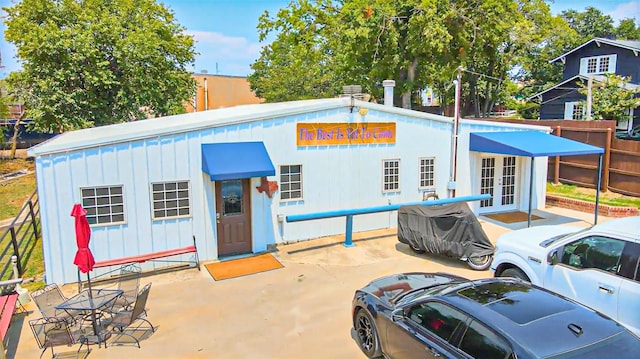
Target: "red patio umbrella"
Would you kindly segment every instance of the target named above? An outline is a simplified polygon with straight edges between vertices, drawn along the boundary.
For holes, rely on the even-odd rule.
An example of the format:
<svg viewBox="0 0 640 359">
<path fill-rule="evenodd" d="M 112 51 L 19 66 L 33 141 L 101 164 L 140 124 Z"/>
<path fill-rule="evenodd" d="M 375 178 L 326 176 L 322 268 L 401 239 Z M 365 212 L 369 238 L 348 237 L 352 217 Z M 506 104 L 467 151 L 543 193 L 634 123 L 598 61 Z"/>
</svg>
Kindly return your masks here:
<svg viewBox="0 0 640 359">
<path fill-rule="evenodd" d="M 89 224 L 86 217 L 87 211 L 79 204 L 74 204 L 71 212 L 71 216 L 75 217 L 75 232 L 77 245 L 78 249 L 75 256 L 74 263 L 79 268 L 82 273 L 87 273 L 92 270 L 95 263 L 94 257 L 88 246 L 90 241 L 91 231 Z"/>
<path fill-rule="evenodd" d="M 93 269 L 95 262 L 93 255 L 88 246 L 90 241 L 91 231 L 89 224 L 86 217 L 87 211 L 79 204 L 74 204 L 70 215 L 75 218 L 75 231 L 77 246 L 78 248 L 74 260 L 74 264 L 78 266 L 79 270 L 83 273 L 87 273 L 88 296 L 92 300 L 91 284 L 89 272 Z M 92 309 L 92 321 L 94 332 L 97 334 L 95 311 Z"/>
</svg>

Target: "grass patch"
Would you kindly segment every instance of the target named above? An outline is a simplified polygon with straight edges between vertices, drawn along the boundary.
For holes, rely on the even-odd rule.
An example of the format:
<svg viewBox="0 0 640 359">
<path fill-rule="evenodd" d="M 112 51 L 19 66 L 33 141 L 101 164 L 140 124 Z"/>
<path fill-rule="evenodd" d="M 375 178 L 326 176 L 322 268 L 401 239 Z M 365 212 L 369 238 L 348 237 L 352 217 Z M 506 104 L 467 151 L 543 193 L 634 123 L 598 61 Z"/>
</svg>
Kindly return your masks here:
<svg viewBox="0 0 640 359">
<path fill-rule="evenodd" d="M 562 184 L 556 185 L 551 183 L 547 183 L 547 194 L 581 200 L 594 203 L 595 201 L 596 193 L 595 189 L 590 189 L 567 184 Z M 604 193 L 600 193 L 599 203 L 613 206 L 634 207 L 640 208 L 640 198 L 622 195 L 610 192 L 606 192 Z"/>
<path fill-rule="evenodd" d="M 32 173 L 27 175 L 14 179 L 8 181 L 4 183 L 0 184 L 0 198 L 4 199 L 0 205 L 0 220 L 8 219 L 15 217 L 26 202 L 36 189 L 35 173 Z"/>
<path fill-rule="evenodd" d="M 9 180 L 0 184 L 0 196 L 3 200 L 0 203 L 0 220 L 12 218 L 16 216 L 26 201 L 36 189 L 35 173 L 34 175 L 35 166 L 34 162 L 26 159 L 18 158 L 11 160 L 0 160 L 0 174 L 5 174 L 21 170 L 27 170 L 32 173 L 21 177 Z"/>
<path fill-rule="evenodd" d="M 36 189 L 35 171 L 35 165 L 33 161 L 23 158 L 18 158 L 14 159 L 0 159 L 0 174 L 5 174 L 21 170 L 26 170 L 33 173 L 14 179 L 8 180 L 0 185 L 0 196 L 3 200 L 0 203 L 0 220 L 12 219 L 17 216 L 20 210 Z M 26 255 L 28 259 L 24 271 L 23 278 L 36 278 L 34 282 L 24 284 L 21 286 L 31 291 L 42 288 L 45 284 L 41 279 L 44 272 L 44 264 L 41 237 L 34 241 L 32 239 L 25 249 L 21 244 L 20 250 L 22 255 Z M 33 228 L 32 225 L 25 225 L 16 235 L 19 241 L 25 235 L 32 235 Z M 3 248 L 10 241 L 10 237 L 5 237 L 0 244 Z"/>
</svg>

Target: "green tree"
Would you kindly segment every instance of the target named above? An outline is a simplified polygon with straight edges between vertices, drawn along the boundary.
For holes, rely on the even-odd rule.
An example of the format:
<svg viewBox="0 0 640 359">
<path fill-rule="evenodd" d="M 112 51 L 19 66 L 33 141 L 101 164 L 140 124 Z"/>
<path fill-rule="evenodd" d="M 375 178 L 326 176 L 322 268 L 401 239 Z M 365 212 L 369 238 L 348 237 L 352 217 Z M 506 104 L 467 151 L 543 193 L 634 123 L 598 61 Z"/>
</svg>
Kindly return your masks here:
<svg viewBox="0 0 640 359">
<path fill-rule="evenodd" d="M 571 50 L 580 44 L 581 38 L 577 32 L 571 28 L 561 16 L 552 16 L 548 13 L 541 14 L 537 22 L 540 31 L 539 36 L 532 42 L 530 47 L 522 49 L 518 54 L 517 67 L 513 74 L 514 79 L 527 86 L 517 89 L 516 95 L 522 98 L 527 98 L 562 81 L 563 66 L 561 62 L 550 63 L 549 61 Z"/>
<path fill-rule="evenodd" d="M 7 93 L 5 82 L 4 80 L 0 80 L 0 148 L 4 148 L 6 144 L 5 134 L 9 128 L 4 124 L 4 120 L 9 118 L 9 112 L 10 100 Z"/>
<path fill-rule="evenodd" d="M 579 12 L 575 10 L 566 10 L 561 12 L 561 16 L 566 20 L 570 27 L 576 31 L 581 37 L 580 43 L 585 42 L 595 37 L 607 37 L 615 34 L 614 21 L 611 16 L 603 14 L 599 9 L 590 6 L 585 8 L 585 12 Z"/>
<path fill-rule="evenodd" d="M 631 111 L 629 110 L 638 106 L 638 99 L 634 96 L 640 92 L 637 88 L 629 86 L 629 78 L 620 76 L 613 74 L 607 74 L 602 82 L 597 81 L 593 81 L 592 90 L 592 114 L 591 118 L 594 120 L 604 120 L 602 119 L 621 121 L 626 121 L 631 120 Z M 586 96 L 588 92 L 587 84 L 581 84 L 580 93 Z M 587 107 L 583 102 L 583 108 Z"/>
<path fill-rule="evenodd" d="M 251 87 L 258 97 L 264 98 L 268 102 L 273 102 L 335 96 L 342 83 L 338 80 L 332 40 L 334 38 L 336 9 L 331 6 L 331 1 L 311 1 L 303 0 L 289 4 L 288 8 L 279 10 L 276 18 L 272 18 L 267 10 L 261 15 L 257 27 L 260 41 L 264 41 L 272 32 L 278 32 L 277 38 L 269 45 L 262 48 L 260 56 L 251 66 L 254 72 L 247 77 Z"/>
<path fill-rule="evenodd" d="M 196 84 L 186 69 L 194 60 L 194 43 L 192 38 L 184 34 L 184 28 L 176 22 L 172 11 L 152 0 L 24 0 L 4 9 L 7 13 L 5 39 L 16 46 L 18 57 L 21 61 L 22 71 L 10 74 L 8 80 L 10 87 L 23 89 L 26 116 L 34 120 L 34 129 L 51 132 L 90 127 L 182 112 L 184 104 L 195 92 Z"/>
<path fill-rule="evenodd" d="M 621 20 L 616 30 L 616 38 L 622 40 L 640 40 L 640 26 L 636 26 L 635 19 L 629 18 Z"/>
<path fill-rule="evenodd" d="M 333 2 L 329 0 L 299 0 L 291 3 L 288 10 L 281 10 L 275 19 L 266 13 L 260 18 L 261 39 L 274 32 L 277 38 L 264 49 L 260 57 L 252 66 L 255 72 L 249 77 L 252 88 L 269 102 L 287 97 L 293 99 L 336 94 L 341 85 L 358 84 L 375 98 L 382 98 L 382 81 L 389 78 L 396 81 L 396 104 L 409 109 L 417 91 L 428 86 L 436 89 L 441 97 L 441 103 L 451 103 L 453 99 L 452 81 L 458 67 L 463 66 L 468 70 L 465 74 L 464 108 L 471 112 L 478 111 L 486 113 L 504 94 L 503 86 L 509 70 L 517 63 L 518 56 L 534 46 L 534 41 L 542 42 L 539 28 L 547 28 L 539 21 L 548 15 L 548 6 L 541 0 L 491 0 L 476 3 L 460 0 L 437 1 L 433 0 L 349 0 Z"/>
</svg>

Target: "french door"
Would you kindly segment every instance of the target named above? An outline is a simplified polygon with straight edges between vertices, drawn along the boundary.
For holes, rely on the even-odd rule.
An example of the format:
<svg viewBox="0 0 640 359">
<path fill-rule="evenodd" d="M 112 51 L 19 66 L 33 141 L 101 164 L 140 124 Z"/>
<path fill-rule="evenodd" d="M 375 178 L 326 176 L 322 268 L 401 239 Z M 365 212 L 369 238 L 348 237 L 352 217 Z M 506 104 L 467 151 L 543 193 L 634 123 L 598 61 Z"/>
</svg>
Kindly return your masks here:
<svg viewBox="0 0 640 359">
<path fill-rule="evenodd" d="M 490 194 L 492 198 L 480 201 L 480 212 L 485 213 L 503 211 L 507 211 L 516 209 L 517 184 L 517 169 L 515 156 L 487 156 L 482 158 L 480 178 L 480 194 Z"/>
</svg>

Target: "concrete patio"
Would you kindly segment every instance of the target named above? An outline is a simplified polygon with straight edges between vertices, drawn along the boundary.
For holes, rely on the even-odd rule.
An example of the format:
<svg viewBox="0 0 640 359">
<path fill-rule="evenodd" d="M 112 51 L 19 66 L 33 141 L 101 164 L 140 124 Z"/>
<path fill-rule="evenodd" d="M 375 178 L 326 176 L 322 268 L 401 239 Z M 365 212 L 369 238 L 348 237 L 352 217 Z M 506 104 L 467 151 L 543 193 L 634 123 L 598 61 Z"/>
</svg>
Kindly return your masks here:
<svg viewBox="0 0 640 359">
<path fill-rule="evenodd" d="M 492 276 L 489 271 L 479 272 L 470 270 L 466 264 L 458 260 L 426 255 L 416 255 L 406 246 L 397 241 L 395 228 L 354 234 L 355 248 L 342 247 L 343 235 L 278 246 L 274 256 L 280 260 L 285 268 L 232 279 L 214 281 L 205 268 L 180 270 L 142 277 L 141 286 L 149 282 L 153 283 L 147 305 L 148 318 L 158 330 L 141 342 L 141 348 L 131 345 L 100 348 L 93 346 L 89 358 L 234 358 L 364 358 L 351 336 L 351 301 L 354 291 L 374 278 L 400 272 L 418 271 L 431 272 L 439 271 L 453 273 L 474 279 Z M 28 314 L 17 314 L 10 329 L 11 342 L 8 346 L 8 358 L 37 358 L 40 353 L 27 322 L 40 316 L 33 303 L 28 303 Z M 587 227 L 593 222 L 593 215 L 559 208 L 549 208 L 534 213 L 546 219 L 532 222 L 535 226 L 546 224 L 566 224 Z M 526 222 L 507 225 L 480 217 L 483 228 L 493 242 L 503 233 L 526 226 Z M 74 294 L 78 286 L 73 284 L 62 287 L 67 294 Z M 56 347 L 56 353 L 77 348 Z M 322 225 L 322 220 L 309 222 L 310 225 Z M 600 217 L 598 221 L 605 221 L 609 218 Z"/>
</svg>

